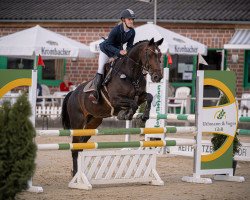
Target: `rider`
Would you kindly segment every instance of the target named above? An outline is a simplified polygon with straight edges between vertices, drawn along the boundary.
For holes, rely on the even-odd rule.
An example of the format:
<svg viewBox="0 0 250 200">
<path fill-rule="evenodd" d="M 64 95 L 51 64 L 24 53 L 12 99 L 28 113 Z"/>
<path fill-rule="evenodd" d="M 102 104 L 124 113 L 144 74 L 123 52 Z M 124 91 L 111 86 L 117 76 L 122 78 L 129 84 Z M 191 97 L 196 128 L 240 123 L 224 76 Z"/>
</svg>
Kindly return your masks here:
<svg viewBox="0 0 250 200">
<path fill-rule="evenodd" d="M 90 94 L 89 98 L 93 103 L 97 104 L 99 100 L 99 92 L 103 79 L 104 70 L 104 66 L 108 61 L 112 62 L 116 58 L 127 54 L 127 50 L 131 49 L 133 45 L 135 35 L 134 24 L 133 24 L 135 17 L 135 15 L 133 11 L 129 9 L 125 9 L 127 10 L 122 11 L 120 15 L 121 22 L 116 26 L 112 29 L 107 39 L 100 44 L 99 64 L 97 73 L 94 80 L 94 91 Z M 123 44 L 124 44 L 127 43 L 127 47 L 126 50 L 123 50 Z"/>
</svg>

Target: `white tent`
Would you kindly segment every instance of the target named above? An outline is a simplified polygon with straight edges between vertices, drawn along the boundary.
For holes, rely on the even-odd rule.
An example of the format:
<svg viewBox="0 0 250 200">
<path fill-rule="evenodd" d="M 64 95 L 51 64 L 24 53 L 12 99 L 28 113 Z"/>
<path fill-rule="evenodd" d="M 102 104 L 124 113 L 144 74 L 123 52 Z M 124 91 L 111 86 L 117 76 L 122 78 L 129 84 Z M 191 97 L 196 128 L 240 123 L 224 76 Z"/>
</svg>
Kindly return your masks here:
<svg viewBox="0 0 250 200">
<path fill-rule="evenodd" d="M 164 41 L 160 47 L 162 53 L 178 54 L 191 55 L 198 55 L 196 54 L 206 55 L 207 53 L 207 48 L 205 45 L 198 42 L 166 29 L 154 24 L 149 23 L 144 25 L 143 25 L 136 28 L 135 29 L 136 34 L 134 42 L 135 43 L 142 40 L 149 40 L 154 37 L 155 41 L 156 41 L 164 37 Z M 99 50 L 99 43 L 103 41 L 104 40 L 99 40 L 94 42 L 90 43 L 90 48 L 92 52 L 98 52 Z"/>
<path fill-rule="evenodd" d="M 30 58 L 34 59 L 35 56 L 41 55 L 44 59 L 49 58 L 73 58 L 86 57 L 86 58 L 95 56 L 90 50 L 88 45 L 86 45 L 66 37 L 46 29 L 41 27 L 38 24 L 37 26 L 5 36 L 0 38 L 0 55 L 4 56 L 24 58 Z"/>
</svg>

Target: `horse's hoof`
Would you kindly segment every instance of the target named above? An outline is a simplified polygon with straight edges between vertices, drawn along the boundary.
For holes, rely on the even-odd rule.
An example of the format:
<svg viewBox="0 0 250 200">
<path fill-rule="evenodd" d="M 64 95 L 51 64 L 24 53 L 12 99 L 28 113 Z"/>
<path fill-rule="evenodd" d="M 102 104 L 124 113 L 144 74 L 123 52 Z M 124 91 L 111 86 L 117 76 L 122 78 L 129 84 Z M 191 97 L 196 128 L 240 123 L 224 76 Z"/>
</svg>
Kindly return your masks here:
<svg viewBox="0 0 250 200">
<path fill-rule="evenodd" d="M 125 120 L 124 116 L 122 116 L 118 115 L 117 118 L 119 120 Z"/>
<path fill-rule="evenodd" d="M 149 119 L 148 117 L 145 117 L 141 118 L 142 121 L 145 122 Z"/>
<path fill-rule="evenodd" d="M 125 120 L 132 120 L 133 116 L 134 115 L 128 114 L 130 115 L 125 115 Z"/>
<path fill-rule="evenodd" d="M 125 120 L 126 115 L 126 111 L 122 110 L 118 113 L 117 118 L 119 120 Z"/>
<path fill-rule="evenodd" d="M 141 127 L 139 128 L 145 127 L 146 119 L 145 122 L 142 118 L 138 118 L 137 120 L 136 118 L 136 127 Z"/>
<path fill-rule="evenodd" d="M 71 176 L 74 177 L 77 172 L 78 171 L 72 170 L 71 171 Z"/>
</svg>

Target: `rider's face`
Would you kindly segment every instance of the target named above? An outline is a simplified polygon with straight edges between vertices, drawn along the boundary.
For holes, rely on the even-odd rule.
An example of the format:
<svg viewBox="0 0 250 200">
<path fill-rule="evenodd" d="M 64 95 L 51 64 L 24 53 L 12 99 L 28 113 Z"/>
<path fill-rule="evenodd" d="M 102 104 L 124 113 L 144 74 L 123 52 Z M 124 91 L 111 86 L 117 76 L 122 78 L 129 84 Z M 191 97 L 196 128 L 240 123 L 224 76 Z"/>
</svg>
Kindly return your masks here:
<svg viewBox="0 0 250 200">
<path fill-rule="evenodd" d="M 126 18 L 124 19 L 126 24 L 129 28 L 133 28 L 134 26 L 133 22 L 134 24 L 134 19 L 130 18 Z"/>
</svg>

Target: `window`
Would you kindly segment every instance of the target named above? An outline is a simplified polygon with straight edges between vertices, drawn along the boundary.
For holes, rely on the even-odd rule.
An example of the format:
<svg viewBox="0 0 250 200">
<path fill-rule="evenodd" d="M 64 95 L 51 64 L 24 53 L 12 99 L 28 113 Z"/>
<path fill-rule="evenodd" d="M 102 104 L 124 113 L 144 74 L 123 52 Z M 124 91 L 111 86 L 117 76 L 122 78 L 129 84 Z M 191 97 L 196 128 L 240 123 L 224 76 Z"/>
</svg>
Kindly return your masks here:
<svg viewBox="0 0 250 200">
<path fill-rule="evenodd" d="M 223 69 L 220 67 L 223 65 L 222 58 L 222 50 L 218 49 L 209 49 L 207 55 L 208 56 L 202 56 L 208 64 L 208 65 L 199 64 L 199 70 L 219 70 Z M 220 95 L 220 93 L 218 89 L 212 86 L 204 86 L 204 99 L 205 97 L 214 98 L 218 98 Z M 217 102 L 218 101 L 210 100 L 204 100 L 203 105 L 203 106 L 207 107 L 208 106 L 215 106 Z"/>
<path fill-rule="evenodd" d="M 13 58 L 8 58 L 7 61 L 7 69 L 33 69 L 33 65 L 34 61 L 32 60 L 27 59 Z"/>
<path fill-rule="evenodd" d="M 210 49 L 209 51 L 208 49 L 208 53 L 207 56 L 203 56 L 203 57 L 206 61 L 209 64 L 207 65 L 199 64 L 199 69 L 202 70 L 221 70 L 222 62 L 222 50 L 214 49 Z"/>
<path fill-rule="evenodd" d="M 250 88 L 250 50 L 246 50 L 245 52 L 245 56 L 244 69 L 244 87 L 246 88 Z"/>
<path fill-rule="evenodd" d="M 45 84 L 49 86 L 57 86 L 62 82 L 65 71 L 66 61 L 62 59 L 58 59 L 54 60 L 44 60 L 45 67 L 39 67 L 38 70 L 38 80 L 40 84 Z"/>
<path fill-rule="evenodd" d="M 50 86 L 58 86 L 62 82 L 65 71 L 66 65 L 66 60 L 64 59 L 56 59 L 54 60 L 44 60 L 45 66 L 46 67 L 38 67 L 38 80 L 40 84 L 44 84 Z M 33 69 L 34 67 L 34 61 L 31 59 L 11 58 L 10 57 L 0 56 L 0 69 Z"/>
<path fill-rule="evenodd" d="M 178 55 L 176 54 L 171 56 L 173 61 L 173 63 L 169 70 L 170 70 L 170 82 L 179 82 L 188 83 L 192 82 L 193 66 L 193 56 L 182 55 Z"/>
<path fill-rule="evenodd" d="M 45 80 L 61 80 L 63 79 L 64 71 L 64 61 L 62 60 L 45 60 L 44 63 L 45 63 L 45 67 L 42 68 L 42 79 Z"/>
</svg>

